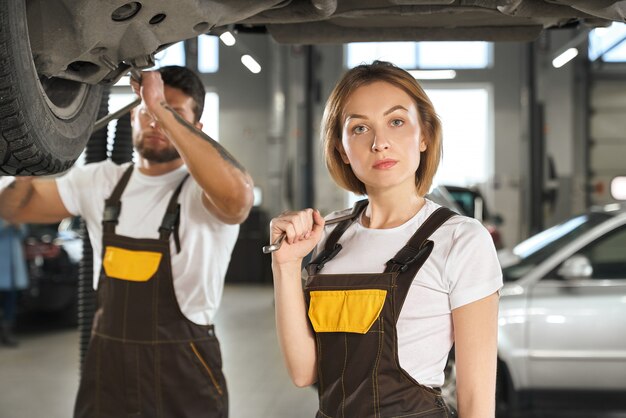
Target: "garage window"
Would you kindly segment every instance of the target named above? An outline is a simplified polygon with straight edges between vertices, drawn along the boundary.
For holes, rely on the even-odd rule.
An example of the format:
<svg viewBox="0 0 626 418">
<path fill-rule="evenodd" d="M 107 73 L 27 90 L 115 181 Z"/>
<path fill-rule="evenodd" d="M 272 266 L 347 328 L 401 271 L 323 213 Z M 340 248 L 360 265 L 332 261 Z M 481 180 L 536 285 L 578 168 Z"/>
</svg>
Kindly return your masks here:
<svg viewBox="0 0 626 418">
<path fill-rule="evenodd" d="M 184 41 L 181 41 L 161 51 L 155 55 L 155 68 L 159 68 L 171 65 L 185 66 L 186 64 Z"/>
<path fill-rule="evenodd" d="M 346 68 L 352 68 L 363 63 L 369 63 L 375 60 L 384 60 L 392 62 L 401 68 L 410 69 L 482 69 L 492 67 L 493 51 L 492 44 L 488 42 L 367 42 L 365 43 L 350 43 L 345 46 L 344 54 Z"/>
<path fill-rule="evenodd" d="M 490 92 L 487 86 L 462 88 L 429 88 L 425 89 L 442 121 L 443 131 L 443 157 L 433 183 L 465 186 L 470 186 L 486 182 L 492 165 L 493 148 L 490 103 Z"/>
<path fill-rule="evenodd" d="M 198 71 L 202 73 L 216 73 L 219 69 L 219 47 L 218 36 L 202 35 L 198 37 L 198 59 L 197 61 Z"/>
<path fill-rule="evenodd" d="M 589 60 L 594 61 L 599 60 L 605 62 L 626 62 L 626 29 L 626 24 L 615 22 L 608 27 L 604 28 L 597 28 L 591 31 L 589 35 L 589 41 L 588 52 Z"/>
</svg>

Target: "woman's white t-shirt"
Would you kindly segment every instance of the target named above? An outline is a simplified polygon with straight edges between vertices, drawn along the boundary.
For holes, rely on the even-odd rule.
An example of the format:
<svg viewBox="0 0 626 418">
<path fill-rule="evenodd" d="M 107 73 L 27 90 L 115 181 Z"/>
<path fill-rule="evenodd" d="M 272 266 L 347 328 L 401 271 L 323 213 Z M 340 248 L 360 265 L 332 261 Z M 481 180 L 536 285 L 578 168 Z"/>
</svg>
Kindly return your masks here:
<svg viewBox="0 0 626 418">
<path fill-rule="evenodd" d="M 202 190 L 192 178 L 188 178 L 184 185 L 178 198 L 181 208 L 179 234 L 182 250 L 178 253 L 171 237 L 170 244 L 175 293 L 182 312 L 190 321 L 203 325 L 212 323 L 222 296 L 225 276 L 240 226 L 224 224 L 212 215 L 201 202 Z M 101 265 L 102 243 L 102 222 L 105 199 L 109 197 L 128 165 L 117 165 L 109 161 L 74 168 L 66 175 L 56 180 L 62 203 L 71 214 L 82 216 L 86 223 L 93 251 L 94 288 L 97 287 Z M 117 234 L 135 238 L 159 238 L 159 229 L 170 198 L 178 185 L 187 173 L 186 166 L 160 176 L 148 176 L 141 173 L 136 166 L 122 197 L 122 210 L 116 230 Z"/>
<path fill-rule="evenodd" d="M 448 355 L 453 343 L 452 310 L 495 293 L 502 287 L 502 276 L 493 242 L 486 228 L 476 219 L 463 216 L 453 216 L 428 238 L 434 242 L 433 251 L 414 279 L 400 314 L 397 325 L 398 335 L 398 352 L 400 365 L 419 383 L 433 387 L 441 387 L 444 382 L 444 370 Z M 415 216 L 402 225 L 388 229 L 368 229 L 357 220 L 344 233 L 338 241 L 343 247 L 336 257 L 326 263 L 320 274 L 378 273 L 384 271 L 386 263 L 404 246 L 419 227 L 440 205 L 426 199 L 426 204 Z M 315 252 L 320 253 L 328 236 L 337 224 L 327 226 Z M 332 219 L 338 213 L 332 213 L 326 219 Z"/>
</svg>

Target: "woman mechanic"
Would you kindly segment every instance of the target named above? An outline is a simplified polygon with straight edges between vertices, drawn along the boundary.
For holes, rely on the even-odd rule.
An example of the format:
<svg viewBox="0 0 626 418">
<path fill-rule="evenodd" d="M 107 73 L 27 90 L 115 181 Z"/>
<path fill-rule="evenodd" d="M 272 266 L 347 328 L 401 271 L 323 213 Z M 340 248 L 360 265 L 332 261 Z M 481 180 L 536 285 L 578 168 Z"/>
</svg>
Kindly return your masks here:
<svg viewBox="0 0 626 418">
<path fill-rule="evenodd" d="M 272 243 L 284 234 L 284 244 L 272 255 L 276 305 L 276 321 L 280 344 L 292 381 L 300 387 L 317 383 L 319 394 L 318 418 L 447 417 L 451 413 L 440 395 L 449 351 L 455 344 L 458 410 L 462 418 L 495 416 L 498 292 L 503 282 L 493 243 L 486 229 L 476 220 L 455 214 L 425 198 L 440 161 L 442 152 L 441 123 L 426 93 L 409 73 L 387 62 L 377 61 L 350 69 L 336 85 L 327 102 L 322 123 L 322 137 L 326 163 L 333 180 L 345 190 L 368 196 L 353 208 L 333 213 L 324 219 L 316 209 L 284 213 L 271 221 Z M 312 260 L 305 268 L 303 293 L 301 278 L 301 260 L 314 249 Z"/>
</svg>

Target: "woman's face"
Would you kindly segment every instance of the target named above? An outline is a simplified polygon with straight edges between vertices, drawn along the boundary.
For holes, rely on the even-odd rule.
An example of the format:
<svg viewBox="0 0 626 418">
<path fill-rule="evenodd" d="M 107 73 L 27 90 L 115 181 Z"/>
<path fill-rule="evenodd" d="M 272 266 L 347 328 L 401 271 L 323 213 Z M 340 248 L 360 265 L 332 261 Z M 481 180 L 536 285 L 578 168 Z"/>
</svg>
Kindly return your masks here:
<svg viewBox="0 0 626 418">
<path fill-rule="evenodd" d="M 426 151 L 426 144 L 421 135 L 417 106 L 411 97 L 403 90 L 386 82 L 379 81 L 357 88 L 347 99 L 344 110 L 341 147 L 340 152 L 344 163 L 349 163 L 356 177 L 364 183 L 369 194 L 376 192 L 396 189 L 400 192 L 415 191 L 415 174 L 420 163 L 420 152 Z"/>
</svg>

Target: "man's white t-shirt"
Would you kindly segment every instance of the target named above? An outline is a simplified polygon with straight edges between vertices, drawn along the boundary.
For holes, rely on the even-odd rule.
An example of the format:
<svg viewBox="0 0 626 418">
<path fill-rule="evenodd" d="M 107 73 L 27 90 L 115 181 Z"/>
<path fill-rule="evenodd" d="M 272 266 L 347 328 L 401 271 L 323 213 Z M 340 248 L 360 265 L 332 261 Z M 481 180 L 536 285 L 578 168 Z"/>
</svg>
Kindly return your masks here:
<svg viewBox="0 0 626 418">
<path fill-rule="evenodd" d="M 181 208 L 179 232 L 181 249 L 178 254 L 171 236 L 170 246 L 175 293 L 182 312 L 190 321 L 204 325 L 212 323 L 222 296 L 225 275 L 238 234 L 239 226 L 225 224 L 213 216 L 201 202 L 202 190 L 191 176 L 184 184 L 178 199 Z M 71 214 L 82 216 L 86 223 L 93 250 L 94 288 L 97 288 L 101 265 L 102 243 L 102 221 L 105 201 L 109 196 L 129 164 L 117 165 L 110 161 L 106 161 L 73 168 L 67 175 L 56 180 L 62 202 Z M 159 238 L 159 229 L 170 197 L 187 172 L 187 167 L 183 166 L 171 172 L 158 176 L 148 176 L 141 173 L 136 166 L 122 197 L 121 215 L 116 230 L 116 234 L 136 238 Z"/>
<path fill-rule="evenodd" d="M 453 216 L 428 238 L 434 242 L 433 251 L 414 279 L 400 314 L 397 325 L 398 335 L 398 353 L 400 365 L 419 383 L 433 387 L 441 387 L 444 382 L 444 370 L 449 352 L 453 344 L 452 310 L 495 293 L 502 287 L 502 275 L 494 244 L 488 232 L 480 222 L 475 219 L 463 216 Z M 380 273 L 385 270 L 386 264 L 409 240 L 418 228 L 440 205 L 426 199 L 426 204 L 414 217 L 400 226 L 388 229 L 368 229 L 357 220 L 344 233 L 338 241 L 343 247 L 336 257 L 326 263 L 320 274 Z M 337 224 L 326 227 L 315 252 L 320 253 L 328 236 Z M 336 217 L 338 213 L 332 213 L 326 219 Z"/>
</svg>

